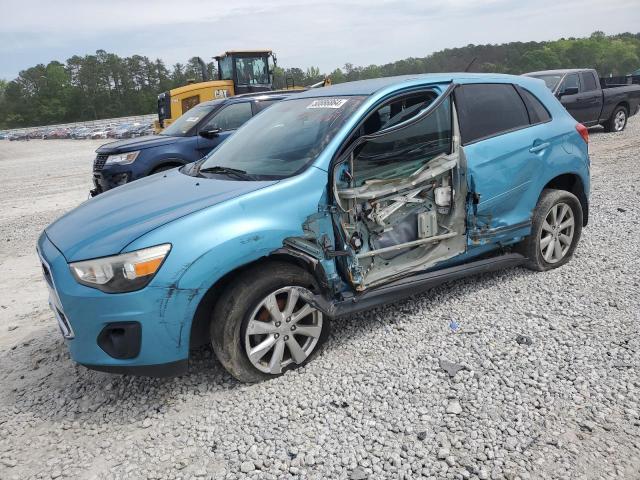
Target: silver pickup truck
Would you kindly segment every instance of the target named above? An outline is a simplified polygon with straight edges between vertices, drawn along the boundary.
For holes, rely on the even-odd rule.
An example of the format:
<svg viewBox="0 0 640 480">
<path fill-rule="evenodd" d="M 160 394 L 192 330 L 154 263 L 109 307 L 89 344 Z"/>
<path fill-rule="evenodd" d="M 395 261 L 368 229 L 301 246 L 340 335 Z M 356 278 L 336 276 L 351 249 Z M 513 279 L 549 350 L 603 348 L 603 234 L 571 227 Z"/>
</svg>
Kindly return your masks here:
<svg viewBox="0 0 640 480">
<path fill-rule="evenodd" d="M 527 73 L 524 75 L 544 80 L 548 87 L 560 100 L 565 107 L 574 118 L 586 126 L 603 125 L 607 131 L 616 132 L 624 130 L 629 117 L 637 113 L 640 108 L 640 85 L 623 85 L 609 86 L 600 80 L 596 71 L 592 69 L 567 69 L 565 70 L 551 70 Z"/>
</svg>

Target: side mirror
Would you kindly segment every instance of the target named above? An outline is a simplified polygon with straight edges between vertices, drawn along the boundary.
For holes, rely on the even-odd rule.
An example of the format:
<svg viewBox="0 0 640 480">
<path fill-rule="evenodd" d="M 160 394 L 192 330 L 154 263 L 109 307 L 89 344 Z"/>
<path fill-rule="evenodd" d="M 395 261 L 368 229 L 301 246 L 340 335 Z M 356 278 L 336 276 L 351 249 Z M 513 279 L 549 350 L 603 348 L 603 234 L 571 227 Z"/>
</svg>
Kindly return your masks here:
<svg viewBox="0 0 640 480">
<path fill-rule="evenodd" d="M 567 87 L 569 88 L 565 88 L 562 92 L 559 92 L 559 98 L 563 96 L 570 95 L 574 95 L 579 93 L 579 88 L 577 87 Z"/>
<path fill-rule="evenodd" d="M 222 129 L 216 128 L 212 128 L 208 129 L 204 129 L 199 131 L 198 133 L 201 137 L 205 138 L 210 139 L 214 138 L 218 136 L 221 130 Z"/>
</svg>

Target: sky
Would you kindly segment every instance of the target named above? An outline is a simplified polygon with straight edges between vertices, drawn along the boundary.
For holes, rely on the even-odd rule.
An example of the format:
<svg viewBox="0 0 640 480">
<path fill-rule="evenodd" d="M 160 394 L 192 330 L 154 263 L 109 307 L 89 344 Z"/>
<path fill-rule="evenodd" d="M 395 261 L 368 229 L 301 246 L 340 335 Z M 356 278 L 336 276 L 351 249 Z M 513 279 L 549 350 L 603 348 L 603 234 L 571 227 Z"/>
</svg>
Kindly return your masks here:
<svg viewBox="0 0 640 480">
<path fill-rule="evenodd" d="M 606 33 L 640 32 L 640 0 L 346 0 L 338 1 L 248 0 L 216 1 L 194 0 L 0 0 L 4 17 L 0 29 L 0 78 L 13 79 L 23 69 L 53 60 L 65 61 L 70 56 L 92 54 L 99 48 L 123 56 L 138 54 L 164 59 L 168 66 L 197 55 L 207 60 L 225 50 L 269 48 L 276 52 L 279 66 L 305 68 L 316 65 L 325 74 L 348 62 L 357 65 L 381 64 L 409 57 L 422 57 L 441 49 L 476 44 L 553 40 L 558 38 L 587 36 L 597 29 Z"/>
</svg>

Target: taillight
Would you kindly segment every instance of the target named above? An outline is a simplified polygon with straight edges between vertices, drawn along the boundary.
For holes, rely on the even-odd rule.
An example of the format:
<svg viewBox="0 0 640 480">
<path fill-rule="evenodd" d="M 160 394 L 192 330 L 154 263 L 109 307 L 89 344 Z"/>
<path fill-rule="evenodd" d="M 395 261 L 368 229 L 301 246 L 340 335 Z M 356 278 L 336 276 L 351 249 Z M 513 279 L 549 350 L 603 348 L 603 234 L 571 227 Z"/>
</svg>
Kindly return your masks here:
<svg viewBox="0 0 640 480">
<path fill-rule="evenodd" d="M 577 123 L 575 128 L 587 145 L 589 142 L 589 133 L 587 127 L 580 123 Z"/>
</svg>

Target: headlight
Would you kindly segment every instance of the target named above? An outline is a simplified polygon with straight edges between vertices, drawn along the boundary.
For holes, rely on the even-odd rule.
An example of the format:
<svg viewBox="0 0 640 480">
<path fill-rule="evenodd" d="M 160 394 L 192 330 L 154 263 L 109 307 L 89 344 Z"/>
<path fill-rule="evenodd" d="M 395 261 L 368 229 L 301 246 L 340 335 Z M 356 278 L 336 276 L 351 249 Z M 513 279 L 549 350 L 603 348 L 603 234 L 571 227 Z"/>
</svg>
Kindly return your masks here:
<svg viewBox="0 0 640 480">
<path fill-rule="evenodd" d="M 72 263 L 70 265 L 71 271 L 78 282 L 89 287 L 95 288 L 108 293 L 121 293 L 134 291 L 144 288 L 151 280 L 159 269 L 171 248 L 171 244 L 164 244 L 119 255 Z"/>
<path fill-rule="evenodd" d="M 119 154 L 113 155 L 109 155 L 106 161 L 105 165 L 116 164 L 122 165 L 129 164 L 133 163 L 139 155 L 140 151 L 133 151 L 135 152 L 130 152 Z"/>
</svg>

